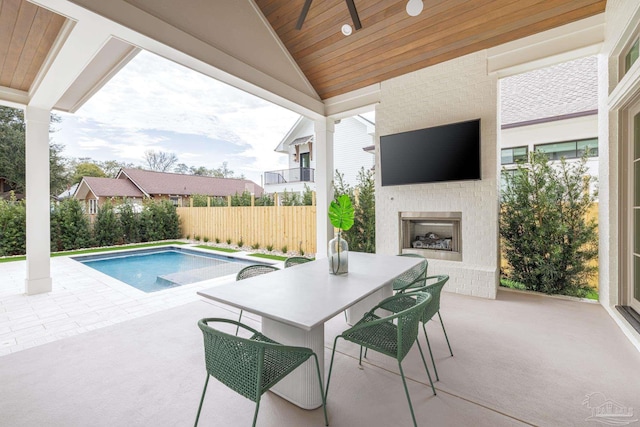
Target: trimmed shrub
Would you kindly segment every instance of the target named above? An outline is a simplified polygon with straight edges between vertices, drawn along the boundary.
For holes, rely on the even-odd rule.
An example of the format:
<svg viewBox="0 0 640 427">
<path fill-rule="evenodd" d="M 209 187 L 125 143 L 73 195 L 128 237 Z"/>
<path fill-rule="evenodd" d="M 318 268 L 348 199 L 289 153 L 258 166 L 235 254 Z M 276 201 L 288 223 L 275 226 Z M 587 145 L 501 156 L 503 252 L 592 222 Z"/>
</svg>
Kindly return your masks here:
<svg viewBox="0 0 640 427">
<path fill-rule="evenodd" d="M 124 243 L 136 243 L 140 242 L 141 224 L 140 214 L 136 210 L 136 206 L 129 202 L 125 202 L 119 206 L 119 215 Z"/>
<path fill-rule="evenodd" d="M 78 200 L 73 198 L 69 198 L 52 207 L 51 216 L 51 251 L 63 251 L 79 249 L 93 246 L 93 241 L 91 235 L 91 229 L 89 221 L 83 210 L 83 204 Z"/>
<path fill-rule="evenodd" d="M 93 226 L 93 231 L 95 243 L 99 246 L 111 246 L 123 243 L 122 232 L 122 228 L 119 219 L 111 202 L 107 200 L 98 210 Z"/>
<path fill-rule="evenodd" d="M 528 164 L 518 166 L 514 174 L 504 176 L 505 182 L 501 200 L 500 233 L 504 255 L 509 264 L 507 278 L 525 285 L 527 289 L 541 292 L 579 296 L 584 296 L 589 292 L 588 279 L 597 269 L 592 263 L 598 256 L 597 223 L 593 220 L 587 220 L 587 214 L 596 196 L 589 191 L 593 178 L 587 173 L 586 156 L 579 161 L 568 162 L 564 158 L 558 163 L 550 163 L 544 153 L 532 152 Z"/>
<path fill-rule="evenodd" d="M 241 194 L 239 196 L 237 192 L 235 195 L 231 196 L 231 206 L 251 206 L 251 194 L 247 191 L 245 191 Z"/>
<path fill-rule="evenodd" d="M 26 253 L 26 208 L 23 201 L 16 201 L 13 195 L 9 201 L 0 200 L 0 256 L 20 255 Z"/>
</svg>

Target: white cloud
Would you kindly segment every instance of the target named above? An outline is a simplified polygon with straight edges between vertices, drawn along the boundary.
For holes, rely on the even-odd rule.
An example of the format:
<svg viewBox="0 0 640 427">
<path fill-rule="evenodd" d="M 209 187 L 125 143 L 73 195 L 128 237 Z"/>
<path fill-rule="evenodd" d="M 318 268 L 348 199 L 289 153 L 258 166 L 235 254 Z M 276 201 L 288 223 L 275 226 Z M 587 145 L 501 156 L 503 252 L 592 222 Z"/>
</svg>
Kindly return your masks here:
<svg viewBox="0 0 640 427">
<path fill-rule="evenodd" d="M 204 144 L 198 152 L 192 142 L 186 152 L 181 151 L 180 134 L 186 141 L 198 136 L 211 140 L 225 141 L 227 149 L 216 147 L 217 166 L 226 159 L 231 169 L 259 182 L 261 171 L 283 168 L 287 159 L 273 150 L 298 118 L 297 114 L 149 53 L 141 52 L 71 118 L 64 119 L 61 125 L 66 145 L 69 150 L 90 150 L 92 155 L 101 150 L 103 160 L 110 155 L 129 161 L 140 162 L 144 152 L 149 149 L 176 152 L 181 162 L 196 166 L 205 165 L 212 157 L 206 154 L 212 149 Z"/>
</svg>

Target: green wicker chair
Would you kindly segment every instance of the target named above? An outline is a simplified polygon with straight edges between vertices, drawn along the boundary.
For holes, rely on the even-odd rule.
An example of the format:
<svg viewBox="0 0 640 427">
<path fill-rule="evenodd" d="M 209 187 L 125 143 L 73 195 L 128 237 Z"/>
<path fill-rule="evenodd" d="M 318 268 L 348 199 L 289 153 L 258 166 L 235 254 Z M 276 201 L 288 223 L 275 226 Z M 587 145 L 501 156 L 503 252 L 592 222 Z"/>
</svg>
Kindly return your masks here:
<svg viewBox="0 0 640 427">
<path fill-rule="evenodd" d="M 284 267 L 287 268 L 291 267 L 295 265 L 306 263 L 312 261 L 311 259 L 305 257 L 297 256 L 293 256 L 295 257 L 290 257 L 285 260 L 284 263 Z"/>
<path fill-rule="evenodd" d="M 403 294 L 405 298 L 399 298 L 395 300 L 382 304 L 381 308 L 394 312 L 399 312 L 415 305 L 415 296 L 423 292 L 429 293 L 432 297 L 432 302 L 426 307 L 421 319 L 422 326 L 428 347 L 437 381 L 439 380 L 438 374 L 427 333 L 425 324 L 434 317 L 437 312 L 451 356 L 453 355 L 446 331 L 439 311 L 440 307 L 440 298 L 441 292 L 444 286 L 449 279 L 449 275 L 438 275 L 425 278 L 425 282 L 435 279 L 435 282 L 425 286 L 409 290 L 405 289 Z"/>
<path fill-rule="evenodd" d="M 423 257 L 417 254 L 406 253 L 408 254 L 401 254 L 400 256 L 420 258 L 422 261 L 412 268 L 408 270 L 392 282 L 393 290 L 396 292 L 402 292 L 406 289 L 423 286 L 428 266 L 428 261 Z"/>
<path fill-rule="evenodd" d="M 238 272 L 236 276 L 236 281 L 238 281 L 260 275 L 279 270 L 277 267 L 270 265 L 260 264 L 256 264 L 245 267 Z M 240 322 L 243 314 L 243 310 L 240 310 L 240 314 L 238 320 Z M 236 335 L 238 332 L 238 327 L 236 330 Z"/>
<path fill-rule="evenodd" d="M 232 320 L 219 318 L 205 318 L 198 321 L 198 327 L 202 330 L 204 339 L 205 361 L 207 376 L 194 425 L 197 426 L 210 376 L 212 376 L 231 389 L 256 403 L 255 411 L 252 426 L 256 425 L 261 395 L 310 358 L 314 357 L 321 394 L 322 392 L 322 380 L 318 363 L 317 355 L 309 348 L 282 345 L 272 340 L 250 327 Z M 213 323 L 236 325 L 248 331 L 253 335 L 249 338 L 243 338 L 226 333 L 208 326 Z M 325 397 L 323 393 L 323 406 L 325 423 L 328 427 Z"/>
<path fill-rule="evenodd" d="M 330 382 L 337 341 L 342 338 L 360 345 L 360 366 L 362 359 L 362 346 L 397 359 L 404 387 L 414 424 L 417 425 L 401 363 L 415 342 L 417 343 L 423 363 L 429 379 L 434 396 L 436 393 L 421 347 L 417 339 L 418 331 L 418 325 L 427 306 L 432 300 L 431 294 L 417 292 L 412 294 L 416 298 L 412 298 L 413 306 L 399 312 L 386 317 L 379 317 L 374 312 L 385 304 L 390 304 L 401 298 L 406 298 L 404 294 L 395 295 L 386 299 L 364 315 L 362 319 L 353 326 L 335 338 L 326 387 L 327 397 Z"/>
</svg>

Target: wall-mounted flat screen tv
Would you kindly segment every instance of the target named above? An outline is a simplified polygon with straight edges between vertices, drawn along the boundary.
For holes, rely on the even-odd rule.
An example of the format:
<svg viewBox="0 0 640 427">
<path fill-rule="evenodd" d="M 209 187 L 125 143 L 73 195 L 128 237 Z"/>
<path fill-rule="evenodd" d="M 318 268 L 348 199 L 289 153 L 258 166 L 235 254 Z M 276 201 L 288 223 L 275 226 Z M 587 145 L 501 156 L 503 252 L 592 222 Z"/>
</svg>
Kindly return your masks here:
<svg viewBox="0 0 640 427">
<path fill-rule="evenodd" d="M 386 186 L 481 179 L 481 162 L 480 119 L 444 125 L 390 135 L 380 136 L 380 169 L 382 186 Z"/>
</svg>

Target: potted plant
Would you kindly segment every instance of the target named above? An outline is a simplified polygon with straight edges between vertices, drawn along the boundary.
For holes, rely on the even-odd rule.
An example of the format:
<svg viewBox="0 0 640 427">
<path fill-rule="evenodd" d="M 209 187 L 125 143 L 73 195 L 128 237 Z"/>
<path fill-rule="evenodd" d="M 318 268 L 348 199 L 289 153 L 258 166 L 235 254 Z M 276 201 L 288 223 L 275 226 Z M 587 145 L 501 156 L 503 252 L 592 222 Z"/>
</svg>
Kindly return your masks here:
<svg viewBox="0 0 640 427">
<path fill-rule="evenodd" d="M 354 208 L 348 195 L 344 194 L 331 202 L 328 213 L 330 221 L 334 228 L 338 229 L 336 236 L 329 242 L 328 253 L 330 272 L 338 275 L 348 273 L 348 243 L 342 236 L 342 231 L 347 231 L 354 225 Z"/>
</svg>

